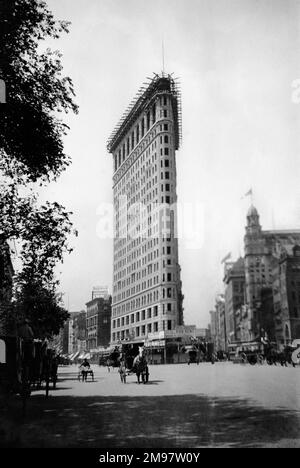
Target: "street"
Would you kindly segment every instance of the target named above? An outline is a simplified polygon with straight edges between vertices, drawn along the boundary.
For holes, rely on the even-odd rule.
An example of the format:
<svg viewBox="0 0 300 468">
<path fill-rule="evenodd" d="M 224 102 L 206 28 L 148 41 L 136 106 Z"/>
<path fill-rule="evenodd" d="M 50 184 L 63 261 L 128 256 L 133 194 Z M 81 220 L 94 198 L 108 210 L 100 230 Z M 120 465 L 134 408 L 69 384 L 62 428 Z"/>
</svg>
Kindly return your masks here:
<svg viewBox="0 0 300 468">
<path fill-rule="evenodd" d="M 76 366 L 60 367 L 57 388 L 50 390 L 50 396 L 46 400 L 44 391 L 34 391 L 29 401 L 27 415 L 23 420 L 20 415 L 20 404 L 13 404 L 13 419 L 7 413 L 0 427 L 3 445 L 23 447 L 163 447 L 174 448 L 187 447 L 191 448 L 206 447 L 300 447 L 300 368 L 262 365 L 249 366 L 225 362 L 215 364 L 211 363 L 150 366 L 150 380 L 148 384 L 137 384 L 135 375 L 128 376 L 126 385 L 121 383 L 117 369 L 109 371 L 104 367 L 92 366 L 95 373 L 95 381 L 79 382 L 77 378 L 78 371 Z"/>
</svg>

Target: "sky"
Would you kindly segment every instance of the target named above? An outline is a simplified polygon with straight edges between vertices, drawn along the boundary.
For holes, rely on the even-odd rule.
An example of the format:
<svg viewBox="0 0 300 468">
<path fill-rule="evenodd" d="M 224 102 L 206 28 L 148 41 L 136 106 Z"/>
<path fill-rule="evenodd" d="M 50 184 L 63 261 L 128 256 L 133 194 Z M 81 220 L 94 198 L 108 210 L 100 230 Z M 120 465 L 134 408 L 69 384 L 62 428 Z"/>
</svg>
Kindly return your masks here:
<svg viewBox="0 0 300 468">
<path fill-rule="evenodd" d="M 205 327 L 209 322 L 209 312 L 214 306 L 216 294 L 223 292 L 223 257 L 230 252 L 233 260 L 243 254 L 243 239 L 250 196 L 242 198 L 252 187 L 254 204 L 258 210 L 263 229 L 300 228 L 300 166 L 299 161 L 300 139 L 299 127 L 300 119 L 300 2 L 293 0 L 151 0 L 46 0 L 57 19 L 71 21 L 70 33 L 55 41 L 47 41 L 42 46 L 61 50 L 63 54 L 64 73 L 73 79 L 80 114 L 64 117 L 71 129 L 64 141 L 66 150 L 73 162 L 56 183 L 51 183 L 41 196 L 61 203 L 73 213 L 72 219 L 80 235 L 70 240 L 75 249 L 58 268 L 65 304 L 72 311 L 84 309 L 94 286 L 107 285 L 112 290 L 113 241 L 109 238 L 103 239 L 97 234 L 101 205 L 112 202 L 112 157 L 106 150 L 107 140 L 124 111 L 146 78 L 162 71 L 162 42 L 164 46 L 164 70 L 179 78 L 182 96 L 182 143 L 177 155 L 178 202 L 199 207 L 203 219 L 198 228 L 202 243 L 194 245 L 184 239 L 178 241 L 184 299 L 184 323 Z"/>
</svg>

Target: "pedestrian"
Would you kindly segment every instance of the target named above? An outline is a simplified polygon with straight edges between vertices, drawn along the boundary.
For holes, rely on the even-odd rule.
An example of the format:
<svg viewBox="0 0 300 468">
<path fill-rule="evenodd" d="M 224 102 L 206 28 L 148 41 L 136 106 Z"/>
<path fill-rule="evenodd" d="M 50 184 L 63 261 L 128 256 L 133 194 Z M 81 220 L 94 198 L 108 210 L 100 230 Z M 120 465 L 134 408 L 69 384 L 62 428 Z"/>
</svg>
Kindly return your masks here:
<svg viewBox="0 0 300 468">
<path fill-rule="evenodd" d="M 24 361 L 28 363 L 29 362 L 33 359 L 34 355 L 34 336 L 33 331 L 30 325 L 29 326 L 29 321 L 27 318 L 23 320 L 18 328 L 18 335 L 21 339 L 22 345 L 22 352 Z"/>
<path fill-rule="evenodd" d="M 18 335 L 22 338 L 27 341 L 33 341 L 34 335 L 31 326 L 29 325 L 29 321 L 28 319 L 24 319 L 18 329 Z"/>
<path fill-rule="evenodd" d="M 122 383 L 126 383 L 126 379 L 127 371 L 125 365 L 125 361 L 126 360 L 122 359 L 120 361 L 119 371 L 120 377 Z"/>
<path fill-rule="evenodd" d="M 82 380 L 85 381 L 87 380 L 87 376 L 88 372 L 90 369 L 90 365 L 86 358 L 84 360 L 80 366 L 78 367 L 81 368 L 82 366 L 82 372 L 81 370 L 82 376 Z"/>
</svg>

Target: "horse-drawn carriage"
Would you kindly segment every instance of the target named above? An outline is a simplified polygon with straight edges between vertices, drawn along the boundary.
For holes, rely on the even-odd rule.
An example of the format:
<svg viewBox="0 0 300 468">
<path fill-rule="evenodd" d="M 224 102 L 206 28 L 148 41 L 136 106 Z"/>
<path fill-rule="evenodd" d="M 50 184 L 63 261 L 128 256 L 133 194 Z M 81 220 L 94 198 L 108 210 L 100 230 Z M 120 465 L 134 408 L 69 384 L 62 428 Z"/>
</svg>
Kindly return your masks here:
<svg viewBox="0 0 300 468">
<path fill-rule="evenodd" d="M 192 350 L 188 350 L 188 365 L 192 364 L 193 363 L 197 363 L 195 364 L 199 365 L 200 358 L 199 357 L 199 351 L 196 349 L 190 349 Z"/>
<path fill-rule="evenodd" d="M 126 378 L 131 375 L 136 374 L 138 384 L 142 383 L 146 384 L 149 380 L 149 370 L 148 363 L 146 358 L 145 351 L 143 347 L 139 347 L 139 353 L 134 358 L 131 353 L 126 352 L 120 356 L 120 361 L 119 370 L 121 382 L 126 383 Z"/>
<path fill-rule="evenodd" d="M 259 341 L 254 342 L 244 343 L 236 347 L 235 355 L 232 359 L 234 363 L 241 363 L 245 364 L 248 363 L 252 365 L 259 364 L 277 365 L 286 366 L 289 364 L 295 367 L 296 364 L 295 359 L 296 353 L 294 349 L 298 347 L 294 344 L 286 345 L 280 350 L 279 350 L 276 342 L 271 342 L 263 343 Z M 299 362 L 300 360 L 300 352 L 299 355 Z"/>
<path fill-rule="evenodd" d="M 39 340 L 27 340 L 17 336 L 0 336 L 0 391 L 2 396 L 6 399 L 9 395 L 18 394 L 21 396 L 24 412 L 26 406 L 26 402 L 30 395 L 33 388 L 41 388 L 44 382 L 47 397 L 49 393 L 50 381 L 55 389 L 57 378 L 58 358 L 53 350 L 49 349 L 46 343 Z"/>
</svg>

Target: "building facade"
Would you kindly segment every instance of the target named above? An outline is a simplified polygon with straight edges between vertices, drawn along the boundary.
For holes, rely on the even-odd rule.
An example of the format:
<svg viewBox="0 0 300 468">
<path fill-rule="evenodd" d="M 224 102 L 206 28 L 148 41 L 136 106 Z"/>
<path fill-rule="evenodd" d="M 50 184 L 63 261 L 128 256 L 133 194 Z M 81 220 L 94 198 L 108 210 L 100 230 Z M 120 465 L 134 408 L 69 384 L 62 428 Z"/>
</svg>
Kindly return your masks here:
<svg viewBox="0 0 300 468">
<path fill-rule="evenodd" d="M 80 352 L 86 351 L 87 345 L 86 340 L 87 336 L 86 323 L 86 311 L 81 311 L 73 320 L 73 346 L 76 350 L 76 352 L 82 353 Z"/>
<path fill-rule="evenodd" d="M 76 327 L 76 320 L 79 315 L 85 311 L 72 311 L 74 312 L 69 312 L 70 316 L 65 325 L 65 332 L 64 334 L 67 345 L 67 352 L 70 356 L 71 355 L 75 353 L 78 352 L 77 345 L 77 340 L 75 331 Z"/>
<path fill-rule="evenodd" d="M 218 319 L 216 310 L 212 310 L 208 313 L 210 313 L 210 325 L 211 341 L 213 344 L 214 349 L 218 349 L 219 348 L 218 337 Z"/>
<path fill-rule="evenodd" d="M 109 140 L 108 151 L 112 154 L 114 166 L 113 185 L 114 207 L 114 257 L 111 344 L 115 344 L 125 342 L 144 343 L 148 336 L 159 337 L 175 330 L 177 326 L 183 324 L 183 314 L 180 269 L 178 259 L 178 243 L 176 235 L 176 221 L 177 217 L 176 166 L 175 152 L 179 148 L 181 128 L 180 121 L 180 96 L 174 80 L 170 75 L 155 76 L 146 87 L 141 89 L 136 99 Z"/>
<path fill-rule="evenodd" d="M 216 352 L 226 352 L 228 347 L 228 342 L 226 321 L 225 310 L 225 299 L 224 294 L 217 294 L 215 304 L 215 309 L 212 311 L 210 311 L 211 321 L 210 326 L 211 340 L 213 344 L 214 350 Z"/>
<path fill-rule="evenodd" d="M 248 330 L 249 340 L 259 339 L 264 332 L 261 319 L 265 313 L 262 307 L 264 300 L 267 305 L 268 310 L 267 314 L 271 314 L 268 296 L 272 287 L 274 279 L 274 272 L 278 266 L 280 252 L 284 249 L 288 249 L 295 244 L 300 244 L 300 230 L 277 230 L 263 231 L 259 221 L 259 216 L 256 208 L 252 205 L 248 211 L 247 218 L 246 234 L 244 238 L 245 252 L 245 269 L 246 291 L 246 301 L 247 307 L 242 326 Z"/>
<path fill-rule="evenodd" d="M 240 319 L 240 312 L 241 306 L 245 304 L 245 270 L 244 259 L 240 257 L 237 261 L 225 264 L 224 278 L 225 290 L 225 307 L 226 325 L 228 342 L 230 343 L 241 340 Z"/>
<path fill-rule="evenodd" d="M 275 322 L 275 339 L 279 344 L 284 345 L 291 344 L 292 340 L 300 338 L 300 245 L 295 245 L 288 251 L 287 249 L 281 253 L 280 259 L 274 275 L 273 290 Z"/>
<path fill-rule="evenodd" d="M 88 351 L 95 350 L 100 347 L 105 347 L 109 346 L 110 341 L 111 329 L 111 303 L 112 299 L 110 295 L 106 295 L 102 297 L 96 297 L 90 301 L 86 305 L 87 309 L 86 316 L 86 328 L 87 332 L 86 336 L 87 342 L 87 347 Z"/>
</svg>

